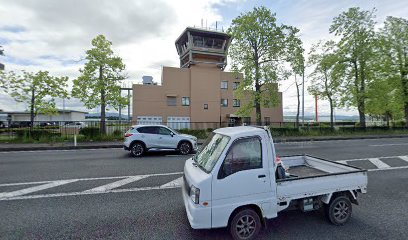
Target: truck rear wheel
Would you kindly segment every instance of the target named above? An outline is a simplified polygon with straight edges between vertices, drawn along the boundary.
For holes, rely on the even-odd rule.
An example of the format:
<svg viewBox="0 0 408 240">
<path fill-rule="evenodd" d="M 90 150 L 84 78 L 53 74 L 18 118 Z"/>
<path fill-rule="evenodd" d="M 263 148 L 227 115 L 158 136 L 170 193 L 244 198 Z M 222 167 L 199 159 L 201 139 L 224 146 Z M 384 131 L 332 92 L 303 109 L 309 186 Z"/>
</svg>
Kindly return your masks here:
<svg viewBox="0 0 408 240">
<path fill-rule="evenodd" d="M 231 221 L 229 226 L 230 230 L 230 233 L 235 240 L 248 240 L 255 239 L 259 232 L 261 228 L 261 223 L 259 215 L 253 210 L 248 208 L 240 211 L 236 213 Z"/>
<path fill-rule="evenodd" d="M 331 200 L 329 204 L 325 206 L 325 211 L 329 221 L 333 224 L 339 226 L 339 225 L 343 225 L 349 221 L 351 217 L 352 213 L 352 205 L 350 199 L 346 196 L 342 195 L 344 196 L 339 196 Z"/>
</svg>

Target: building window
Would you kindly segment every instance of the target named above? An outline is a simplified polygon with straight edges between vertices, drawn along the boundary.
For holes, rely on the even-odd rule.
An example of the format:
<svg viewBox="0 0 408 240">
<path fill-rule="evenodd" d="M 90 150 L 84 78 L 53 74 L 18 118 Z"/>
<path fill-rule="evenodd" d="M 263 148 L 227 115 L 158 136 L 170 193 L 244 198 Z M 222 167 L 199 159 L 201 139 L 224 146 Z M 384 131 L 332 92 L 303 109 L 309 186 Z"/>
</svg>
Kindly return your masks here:
<svg viewBox="0 0 408 240">
<path fill-rule="evenodd" d="M 233 90 L 236 90 L 238 88 L 239 82 L 233 82 L 232 85 Z"/>
<path fill-rule="evenodd" d="M 244 116 L 243 121 L 245 125 L 250 125 L 251 123 L 251 117 L 245 117 Z"/>
<path fill-rule="evenodd" d="M 221 99 L 221 107 L 228 107 L 228 99 Z"/>
<path fill-rule="evenodd" d="M 204 109 L 207 110 L 208 108 L 208 104 L 204 104 Z"/>
<path fill-rule="evenodd" d="M 167 97 L 167 105 L 170 106 L 176 106 L 177 104 L 177 100 L 176 99 L 178 98 L 174 97 Z"/>
<path fill-rule="evenodd" d="M 228 89 L 228 81 L 221 81 L 221 89 Z"/>
<path fill-rule="evenodd" d="M 264 125 L 270 125 L 270 117 L 264 117 Z"/>
<path fill-rule="evenodd" d="M 233 99 L 233 107 L 240 107 L 240 100 L 238 99 Z"/>
<path fill-rule="evenodd" d="M 190 106 L 190 98 L 188 97 L 182 97 L 182 106 Z"/>
</svg>

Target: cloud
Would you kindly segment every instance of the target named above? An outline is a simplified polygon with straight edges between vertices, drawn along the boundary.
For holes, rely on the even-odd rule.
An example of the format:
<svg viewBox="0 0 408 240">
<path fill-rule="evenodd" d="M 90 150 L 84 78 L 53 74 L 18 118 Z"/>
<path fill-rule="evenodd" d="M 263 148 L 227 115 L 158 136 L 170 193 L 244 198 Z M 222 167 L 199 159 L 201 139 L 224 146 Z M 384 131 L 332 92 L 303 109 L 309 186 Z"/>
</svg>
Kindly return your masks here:
<svg viewBox="0 0 408 240">
<path fill-rule="evenodd" d="M 277 14 L 278 21 L 298 27 L 301 31 L 301 37 L 307 49 L 318 40 L 331 38 L 328 29 L 333 18 L 350 7 L 357 6 L 367 10 L 377 7 L 377 22 L 381 22 L 389 15 L 408 18 L 408 7 L 405 1 L 378 0 L 366 1 L 346 0 L 342 1 L 310 0 L 287 1 L 283 0 L 270 1 L 220 0 L 203 0 L 199 1 L 183 0 L 168 1 L 162 0 L 117 0 L 113 1 L 105 0 L 0 0 L 0 45 L 4 46 L 6 57 L 0 57 L 0 61 L 5 63 L 8 70 L 19 70 L 24 69 L 30 71 L 47 70 L 58 76 L 69 76 L 72 80 L 78 76 L 78 69 L 82 67 L 85 51 L 91 47 L 90 40 L 100 33 L 106 35 L 113 43 L 113 49 L 124 61 L 129 78 L 122 84 L 127 86 L 140 80 L 143 75 L 152 75 L 155 81 L 161 81 L 161 66 L 179 66 L 179 60 L 173 43 L 186 26 L 200 26 L 202 19 L 209 26 L 214 26 L 216 20 L 225 30 L 232 19 L 242 12 L 251 10 L 254 5 L 265 5 Z M 296 108 L 296 89 L 292 86 L 293 78 L 281 83 L 281 90 L 286 90 L 283 95 L 284 112 L 294 112 Z M 22 110 L 24 106 L 15 103 L 8 97 L 0 94 L 0 109 L 11 110 Z M 79 101 L 72 99 L 66 102 L 66 106 L 80 110 L 86 110 Z M 309 112 L 314 110 L 314 100 L 306 91 L 305 107 Z M 327 101 L 319 101 L 321 112 L 328 113 Z M 344 109 L 344 113 L 351 112 Z"/>
</svg>

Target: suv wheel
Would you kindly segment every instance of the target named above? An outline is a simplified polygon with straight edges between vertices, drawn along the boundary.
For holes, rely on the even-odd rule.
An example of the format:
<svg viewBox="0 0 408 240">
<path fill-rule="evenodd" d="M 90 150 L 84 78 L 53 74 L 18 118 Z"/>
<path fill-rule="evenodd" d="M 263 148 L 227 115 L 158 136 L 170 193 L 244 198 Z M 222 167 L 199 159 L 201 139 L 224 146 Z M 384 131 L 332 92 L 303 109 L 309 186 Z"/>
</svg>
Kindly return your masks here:
<svg viewBox="0 0 408 240">
<path fill-rule="evenodd" d="M 181 144 L 180 142 L 179 149 L 179 150 L 182 155 L 186 155 L 190 153 L 191 151 L 191 144 L 187 142 L 182 142 Z"/>
<path fill-rule="evenodd" d="M 139 142 L 137 142 L 133 144 L 130 149 L 131 155 L 134 157 L 140 157 L 144 154 L 145 150 L 145 148 L 143 144 Z"/>
</svg>

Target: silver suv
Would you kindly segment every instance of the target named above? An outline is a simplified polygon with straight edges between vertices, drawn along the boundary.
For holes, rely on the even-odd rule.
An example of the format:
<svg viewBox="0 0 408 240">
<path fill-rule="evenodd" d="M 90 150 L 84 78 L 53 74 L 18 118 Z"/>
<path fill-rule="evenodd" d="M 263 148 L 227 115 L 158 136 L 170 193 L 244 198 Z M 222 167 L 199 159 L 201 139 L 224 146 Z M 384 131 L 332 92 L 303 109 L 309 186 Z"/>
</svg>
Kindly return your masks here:
<svg viewBox="0 0 408 240">
<path fill-rule="evenodd" d="M 146 151 L 163 150 L 176 150 L 185 155 L 197 150 L 197 138 L 193 136 L 185 134 L 181 134 L 176 131 L 175 130 L 163 125 L 134 125 L 126 132 L 124 142 L 124 149 L 129 151 L 135 157 L 139 157 L 143 155 Z"/>
</svg>

